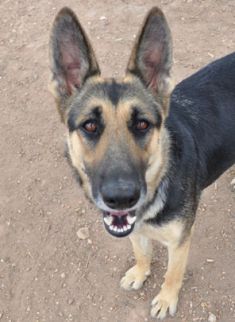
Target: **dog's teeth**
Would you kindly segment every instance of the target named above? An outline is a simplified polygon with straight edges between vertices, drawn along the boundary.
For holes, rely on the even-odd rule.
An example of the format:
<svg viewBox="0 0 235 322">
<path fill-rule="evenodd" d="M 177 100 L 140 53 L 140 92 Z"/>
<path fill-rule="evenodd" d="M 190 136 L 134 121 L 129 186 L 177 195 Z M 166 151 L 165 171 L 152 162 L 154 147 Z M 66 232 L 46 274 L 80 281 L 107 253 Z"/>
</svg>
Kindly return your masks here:
<svg viewBox="0 0 235 322">
<path fill-rule="evenodd" d="M 109 226 L 112 224 L 112 220 L 113 221 L 111 216 L 107 216 L 103 218 L 106 224 Z"/>
<path fill-rule="evenodd" d="M 136 216 L 132 217 L 129 215 L 128 214 L 127 219 L 128 224 L 132 225 L 136 220 Z"/>
<path fill-rule="evenodd" d="M 123 230 L 126 231 L 128 230 L 126 225 L 125 227 L 124 225 Z"/>
<path fill-rule="evenodd" d="M 111 224 L 110 229 L 114 231 L 114 226 L 112 225 Z"/>
<path fill-rule="evenodd" d="M 127 225 L 127 228 L 128 230 L 131 229 L 131 225 Z"/>
<path fill-rule="evenodd" d="M 113 229 L 115 231 L 117 231 L 118 229 L 115 225 Z"/>
</svg>

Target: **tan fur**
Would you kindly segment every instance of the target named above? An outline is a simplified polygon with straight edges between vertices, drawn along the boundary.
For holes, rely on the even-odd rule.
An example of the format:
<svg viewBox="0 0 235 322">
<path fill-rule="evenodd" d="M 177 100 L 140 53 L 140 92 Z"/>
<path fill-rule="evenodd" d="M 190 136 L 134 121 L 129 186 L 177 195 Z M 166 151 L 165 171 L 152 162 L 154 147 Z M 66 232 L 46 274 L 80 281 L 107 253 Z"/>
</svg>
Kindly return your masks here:
<svg viewBox="0 0 235 322">
<path fill-rule="evenodd" d="M 169 140 L 167 130 L 163 127 L 160 133 L 156 130 L 151 140 L 148 150 L 149 158 L 149 163 L 148 168 L 146 172 L 146 181 L 148 189 L 148 198 L 151 199 L 155 191 L 161 180 L 167 171 L 168 167 L 168 159 L 169 161 L 168 155 L 170 146 L 169 145 Z"/>
<path fill-rule="evenodd" d="M 64 115 L 61 100 L 61 98 L 58 92 L 57 88 L 58 86 L 57 81 L 52 79 L 49 83 L 48 85 L 48 89 L 49 91 L 53 96 L 54 97 L 57 109 L 60 116 L 60 119 L 62 123 L 65 123 Z"/>
<path fill-rule="evenodd" d="M 174 315 L 177 306 L 178 298 L 178 294 L 181 287 L 186 266 L 192 233 L 190 233 L 182 240 L 184 225 L 181 221 L 176 220 L 160 227 L 156 227 L 149 225 L 139 224 L 132 236 L 130 237 L 132 244 L 136 260 L 136 265 L 127 271 L 121 282 L 121 286 L 127 290 L 140 288 L 150 273 L 151 255 L 152 254 L 151 239 L 157 240 L 168 247 L 168 267 L 165 276 L 165 280 L 162 285 L 160 293 L 155 297 L 152 303 L 152 308 L 151 312 L 152 316 L 158 315 L 159 318 L 164 318 L 169 308 L 170 315 Z"/>
<path fill-rule="evenodd" d="M 183 222 L 178 220 L 173 220 L 175 221 L 171 221 L 167 224 L 160 226 L 155 226 L 157 227 L 147 224 L 142 223 L 137 224 L 136 228 L 136 232 L 137 232 L 149 238 L 150 239 L 156 240 L 160 242 L 164 245 L 168 247 L 168 246 L 173 244 L 178 245 L 176 244 L 180 243 L 184 228 L 184 224 Z"/>
<path fill-rule="evenodd" d="M 142 235 L 133 233 L 130 237 L 132 244 L 136 260 L 136 265 L 127 271 L 124 277 L 122 278 L 120 283 L 121 287 L 127 290 L 134 289 L 139 289 L 143 284 L 146 279 L 150 274 L 150 269 L 152 254 L 152 245 L 151 240 Z"/>
<path fill-rule="evenodd" d="M 182 285 L 183 279 L 184 274 L 187 262 L 191 239 L 191 233 L 182 244 L 169 244 L 168 249 L 168 266 L 167 271 L 165 275 L 165 280 L 161 287 L 161 290 L 158 295 L 154 298 L 152 302 L 152 307 L 151 314 L 153 317 L 158 314 L 158 318 L 164 318 L 166 315 L 168 309 L 169 309 L 169 313 L 173 316 L 176 312 L 178 300 L 178 295 Z"/>
<path fill-rule="evenodd" d="M 81 143 L 81 141 L 78 136 L 77 132 L 74 132 L 70 134 L 68 132 L 67 141 L 68 147 L 71 160 L 71 161 L 73 165 L 78 171 L 83 183 L 83 187 L 86 194 L 90 199 L 92 199 L 91 186 L 89 179 L 87 175 L 84 170 L 84 165 L 82 156 L 83 150 L 83 146 Z"/>
<path fill-rule="evenodd" d="M 95 148 L 92 148 L 86 144 L 82 136 L 77 131 L 68 137 L 69 144 L 73 149 L 69 149 L 74 167 L 80 172 L 85 183 L 87 193 L 91 190 L 90 183 L 87 177 L 82 169 L 84 161 L 91 166 L 97 164 L 101 161 L 109 147 L 112 146 L 126 145 L 133 157 L 139 160 L 148 161 L 148 168 L 146 173 L 147 193 L 147 199 L 151 199 L 156 188 L 167 170 L 168 150 L 169 150 L 168 135 L 164 128 L 160 130 L 154 129 L 145 150 L 141 149 L 136 143 L 132 135 L 126 126 L 130 118 L 131 106 L 140 105 L 140 103 L 137 99 L 133 98 L 122 100 L 118 103 L 117 107 L 113 108 L 111 101 L 107 99 L 101 99 L 96 97 L 92 97 L 87 104 L 86 113 L 95 106 L 100 106 L 102 110 L 102 115 L 105 125 L 105 130 Z M 100 77 L 92 78 L 93 83 L 102 81 Z M 77 121 L 79 123 L 83 121 L 84 115 L 80 114 Z M 151 116 L 147 110 L 145 115 Z"/>
</svg>

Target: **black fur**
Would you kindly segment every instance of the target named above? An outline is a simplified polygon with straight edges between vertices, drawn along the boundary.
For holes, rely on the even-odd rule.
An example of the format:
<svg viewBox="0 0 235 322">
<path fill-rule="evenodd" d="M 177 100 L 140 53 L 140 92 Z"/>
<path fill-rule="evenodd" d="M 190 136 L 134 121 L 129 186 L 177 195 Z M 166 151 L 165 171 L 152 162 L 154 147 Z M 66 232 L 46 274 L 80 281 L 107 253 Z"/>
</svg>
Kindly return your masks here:
<svg viewBox="0 0 235 322">
<path fill-rule="evenodd" d="M 188 216 L 192 222 L 192 216 L 195 212 L 201 191 L 216 180 L 222 173 L 235 163 L 235 52 L 210 64 L 195 74 L 178 84 L 172 94 L 169 115 L 166 121 L 166 126 L 170 134 L 171 141 L 170 162 L 170 166 L 167 176 L 169 183 L 167 194 L 167 198 L 164 209 L 154 218 L 146 221 L 152 224 L 161 224 L 172 219 L 177 216 Z"/>
</svg>

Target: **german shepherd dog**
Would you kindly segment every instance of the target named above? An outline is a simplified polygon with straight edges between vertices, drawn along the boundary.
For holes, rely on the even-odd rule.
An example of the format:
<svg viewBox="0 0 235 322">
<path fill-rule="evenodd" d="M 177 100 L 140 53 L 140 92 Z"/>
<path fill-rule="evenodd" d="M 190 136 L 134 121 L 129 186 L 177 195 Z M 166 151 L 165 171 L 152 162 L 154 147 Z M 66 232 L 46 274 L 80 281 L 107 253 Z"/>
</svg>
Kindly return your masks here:
<svg viewBox="0 0 235 322">
<path fill-rule="evenodd" d="M 63 8 L 56 17 L 51 34 L 50 51 L 52 78 L 50 88 L 55 97 L 59 113 L 67 128 L 67 143 L 69 159 L 88 198 L 102 211 L 104 226 L 111 235 L 117 237 L 130 236 L 137 264 L 129 270 L 121 280 L 121 287 L 127 290 L 139 289 L 150 274 L 151 255 L 152 251 L 151 240 L 157 240 L 168 248 L 168 266 L 164 282 L 159 293 L 152 301 L 151 315 L 163 319 L 168 312 L 173 316 L 176 311 L 178 296 L 181 287 L 189 250 L 195 215 L 202 190 L 208 186 L 235 162 L 235 53 L 214 62 L 176 86 L 171 96 L 172 88 L 170 74 L 172 63 L 172 43 L 170 30 L 163 13 L 159 8 L 153 8 L 148 14 L 134 46 L 126 70 L 126 75 L 123 80 L 103 79 L 100 75 L 100 70 L 91 45 L 75 14 L 68 8 Z"/>
</svg>

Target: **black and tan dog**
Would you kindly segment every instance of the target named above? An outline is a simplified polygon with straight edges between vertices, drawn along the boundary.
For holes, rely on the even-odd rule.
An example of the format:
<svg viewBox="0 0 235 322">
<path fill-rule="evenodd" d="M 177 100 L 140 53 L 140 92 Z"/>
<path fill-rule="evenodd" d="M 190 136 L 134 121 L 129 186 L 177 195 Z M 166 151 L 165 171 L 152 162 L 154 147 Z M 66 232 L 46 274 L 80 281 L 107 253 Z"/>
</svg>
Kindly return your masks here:
<svg viewBox="0 0 235 322">
<path fill-rule="evenodd" d="M 133 50 L 127 68 L 125 77 L 122 81 L 101 78 L 100 70 L 90 43 L 74 13 L 66 7 L 60 11 L 55 20 L 51 36 L 51 64 L 52 76 L 51 89 L 55 97 L 62 120 L 68 128 L 67 144 L 69 157 L 87 197 L 103 212 L 103 219 L 106 230 L 112 235 L 117 237 L 130 236 L 136 259 L 136 265 L 129 270 L 121 280 L 121 286 L 127 290 L 140 288 L 150 272 L 152 246 L 151 239 L 157 240 L 167 246 L 169 255 L 167 272 L 160 293 L 153 299 L 151 314 L 163 319 L 169 311 L 172 316 L 176 311 L 179 291 L 181 287 L 187 260 L 195 215 L 201 192 L 235 162 L 235 53 L 213 63 L 178 85 L 171 95 L 170 71 L 172 63 L 172 46 L 170 30 L 163 14 L 158 8 L 153 8 L 148 14 Z"/>
</svg>

